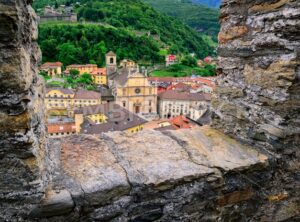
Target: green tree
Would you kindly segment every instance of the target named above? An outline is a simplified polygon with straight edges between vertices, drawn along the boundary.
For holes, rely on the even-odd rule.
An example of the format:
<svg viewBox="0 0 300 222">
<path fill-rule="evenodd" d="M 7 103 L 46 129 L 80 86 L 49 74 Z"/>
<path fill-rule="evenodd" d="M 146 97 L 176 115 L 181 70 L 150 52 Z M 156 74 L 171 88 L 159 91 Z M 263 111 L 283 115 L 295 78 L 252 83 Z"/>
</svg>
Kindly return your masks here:
<svg viewBox="0 0 300 222">
<path fill-rule="evenodd" d="M 84 85 L 91 85 L 93 82 L 92 76 L 89 74 L 85 73 L 83 74 L 78 78 L 77 78 L 76 82 L 81 84 Z"/>
<path fill-rule="evenodd" d="M 194 57 L 187 55 L 189 56 L 186 56 L 182 59 L 181 64 L 184 65 L 191 67 L 193 67 L 197 66 L 197 61 Z"/>
<path fill-rule="evenodd" d="M 60 60 L 63 64 L 68 65 L 74 63 L 78 63 L 80 62 L 81 48 L 78 48 L 71 43 L 63 43 L 63 44 L 58 46 L 57 48 L 59 51 L 58 56 L 59 62 Z"/>
<path fill-rule="evenodd" d="M 74 80 L 78 78 L 80 73 L 78 70 L 72 69 L 71 69 L 69 73 L 72 80 Z"/>
<path fill-rule="evenodd" d="M 91 60 L 95 61 L 95 64 L 99 65 L 101 68 L 105 63 L 105 55 L 108 50 L 107 49 L 104 41 L 101 41 L 101 42 L 93 46 L 88 52 L 88 56 Z"/>
</svg>

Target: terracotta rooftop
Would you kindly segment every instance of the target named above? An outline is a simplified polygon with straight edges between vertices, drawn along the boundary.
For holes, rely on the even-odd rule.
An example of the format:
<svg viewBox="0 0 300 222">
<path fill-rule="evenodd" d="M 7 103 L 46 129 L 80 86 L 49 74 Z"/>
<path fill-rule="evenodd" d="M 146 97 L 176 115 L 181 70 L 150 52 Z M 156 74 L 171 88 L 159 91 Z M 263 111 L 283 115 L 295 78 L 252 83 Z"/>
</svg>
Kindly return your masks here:
<svg viewBox="0 0 300 222">
<path fill-rule="evenodd" d="M 48 62 L 44 63 L 41 67 L 42 69 L 53 68 L 61 67 L 63 64 L 60 62 Z"/>
<path fill-rule="evenodd" d="M 106 68 L 98 68 L 94 70 L 89 74 L 94 75 L 99 75 L 106 76 Z"/>
<path fill-rule="evenodd" d="M 192 127 L 192 124 L 191 126 L 190 122 L 185 116 L 181 115 L 182 116 L 178 116 L 171 119 L 170 122 L 172 125 L 172 126 L 177 128 L 178 129 L 188 129 Z"/>
<path fill-rule="evenodd" d="M 189 92 L 190 88 L 191 90 L 191 85 L 186 84 L 182 82 L 179 83 L 175 84 L 177 85 L 174 85 L 170 87 L 174 90 L 181 91 L 185 91 Z"/>
<path fill-rule="evenodd" d="M 95 64 L 73 64 L 66 67 L 68 69 L 76 68 L 89 67 L 97 67 L 97 65 Z"/>
<path fill-rule="evenodd" d="M 163 92 L 157 95 L 160 99 L 171 100 L 179 100 L 196 101 L 210 101 L 211 99 L 211 94 L 199 93 L 180 92 L 174 90 L 168 90 Z"/>
<path fill-rule="evenodd" d="M 93 91 L 83 90 L 78 90 L 75 94 L 74 99 L 101 99 L 101 93 Z"/>
<path fill-rule="evenodd" d="M 68 133 L 76 132 L 76 129 L 75 122 L 71 123 L 63 123 L 49 124 L 47 125 L 48 133 L 66 133 L 70 132 Z"/>
<path fill-rule="evenodd" d="M 148 77 L 149 82 L 150 81 L 163 82 L 182 82 L 188 82 L 203 83 L 209 86 L 214 88 L 215 86 L 214 82 L 210 79 L 209 78 L 197 77 Z"/>
</svg>

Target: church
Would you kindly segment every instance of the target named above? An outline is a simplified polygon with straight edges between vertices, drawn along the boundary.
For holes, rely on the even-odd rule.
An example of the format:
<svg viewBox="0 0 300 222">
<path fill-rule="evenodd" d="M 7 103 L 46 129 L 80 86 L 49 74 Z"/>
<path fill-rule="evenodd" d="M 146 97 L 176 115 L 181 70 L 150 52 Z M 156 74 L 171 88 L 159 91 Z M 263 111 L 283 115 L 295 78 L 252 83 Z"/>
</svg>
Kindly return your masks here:
<svg viewBox="0 0 300 222">
<path fill-rule="evenodd" d="M 157 87 L 152 86 L 148 81 L 146 75 L 140 72 L 138 65 L 134 65 L 129 59 L 130 65 L 123 64 L 127 61 L 123 59 L 122 68 L 118 70 L 117 63 L 117 56 L 112 52 L 106 53 L 106 58 L 107 76 L 109 85 L 112 90 L 113 96 L 115 97 L 115 101 L 119 106 L 123 107 L 133 113 L 141 115 L 148 119 L 155 118 L 157 115 Z"/>
</svg>

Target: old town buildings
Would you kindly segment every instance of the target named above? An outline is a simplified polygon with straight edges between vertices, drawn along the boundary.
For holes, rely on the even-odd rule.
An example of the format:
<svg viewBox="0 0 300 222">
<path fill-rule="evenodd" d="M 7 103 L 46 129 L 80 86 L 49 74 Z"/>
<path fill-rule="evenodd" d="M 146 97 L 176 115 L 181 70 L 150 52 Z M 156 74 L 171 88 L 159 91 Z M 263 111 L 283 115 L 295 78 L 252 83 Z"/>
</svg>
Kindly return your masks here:
<svg viewBox="0 0 300 222">
<path fill-rule="evenodd" d="M 101 94 L 97 92 L 92 91 L 82 90 L 75 91 L 70 89 L 58 88 L 48 88 L 46 92 L 45 101 L 45 105 L 47 109 L 71 109 L 75 107 L 83 107 L 85 106 L 101 104 Z"/>
<path fill-rule="evenodd" d="M 75 109 L 75 116 L 76 128 L 78 133 L 91 134 L 100 134 L 105 132 L 114 131 L 126 131 L 132 133 L 138 132 L 144 129 L 144 125 L 147 121 L 135 114 L 122 107 L 117 104 L 113 103 L 107 103 L 105 104 L 92 106 L 79 108 Z"/>
<path fill-rule="evenodd" d="M 62 65 L 64 65 L 60 62 L 48 62 L 46 63 L 45 63 L 41 66 L 40 70 L 46 72 L 48 76 L 53 77 L 57 75 L 61 75 L 62 73 Z"/>
<path fill-rule="evenodd" d="M 80 74 L 81 75 L 85 73 L 88 73 L 89 74 L 98 68 L 97 65 L 93 64 L 89 64 L 81 65 L 73 64 L 75 65 L 70 65 L 66 67 L 66 73 L 68 73 L 72 70 L 78 70 Z"/>
<path fill-rule="evenodd" d="M 56 76 L 61 73 L 69 77 L 71 70 L 77 70 L 80 78 L 84 74 L 89 74 L 91 77 L 95 86 L 94 90 L 86 90 L 81 88 L 73 89 L 59 87 L 53 88 L 47 88 L 45 100 L 48 116 L 48 132 L 51 137 L 61 137 L 71 135 L 75 133 L 92 134 L 96 134 L 113 131 L 123 131 L 134 133 L 143 130 L 148 123 L 154 121 L 161 121 L 155 129 L 160 130 L 177 130 L 191 127 L 197 122 L 200 124 L 199 120 L 209 112 L 211 93 L 214 88 L 214 84 L 210 79 L 198 77 L 164 78 L 156 77 L 148 77 L 142 68 L 140 68 L 133 60 L 125 59 L 117 63 L 117 57 L 115 53 L 111 52 L 106 54 L 106 68 L 99 68 L 93 64 L 67 66 L 65 71 L 59 70 L 56 71 L 50 70 L 51 64 L 47 63 L 40 67 Z"/>
<path fill-rule="evenodd" d="M 107 81 L 106 68 L 97 68 L 93 70 L 90 74 L 92 76 L 93 80 L 94 83 L 98 85 L 107 85 Z"/>
</svg>

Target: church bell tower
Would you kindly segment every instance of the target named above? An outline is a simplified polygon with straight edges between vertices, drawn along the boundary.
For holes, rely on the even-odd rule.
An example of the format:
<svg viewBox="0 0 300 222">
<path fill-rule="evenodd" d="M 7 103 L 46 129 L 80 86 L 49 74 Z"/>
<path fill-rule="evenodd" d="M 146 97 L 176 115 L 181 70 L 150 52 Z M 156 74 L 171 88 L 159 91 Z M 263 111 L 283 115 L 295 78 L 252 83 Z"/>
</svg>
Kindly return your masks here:
<svg viewBox="0 0 300 222">
<path fill-rule="evenodd" d="M 115 53 L 111 51 L 106 54 L 106 62 L 107 76 L 109 80 L 111 76 L 111 75 L 117 72 L 117 57 Z"/>
</svg>

